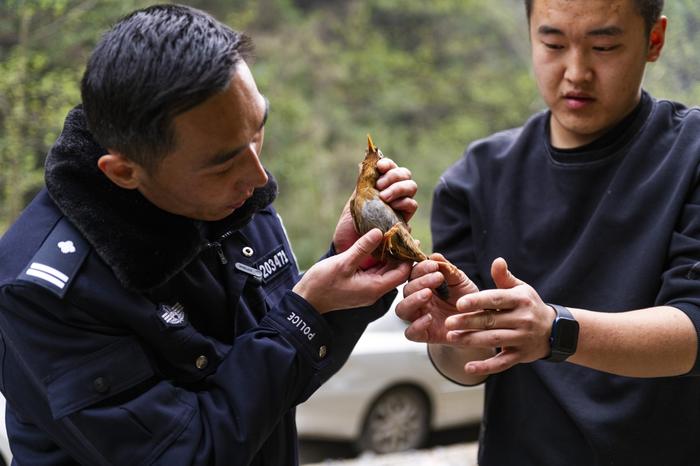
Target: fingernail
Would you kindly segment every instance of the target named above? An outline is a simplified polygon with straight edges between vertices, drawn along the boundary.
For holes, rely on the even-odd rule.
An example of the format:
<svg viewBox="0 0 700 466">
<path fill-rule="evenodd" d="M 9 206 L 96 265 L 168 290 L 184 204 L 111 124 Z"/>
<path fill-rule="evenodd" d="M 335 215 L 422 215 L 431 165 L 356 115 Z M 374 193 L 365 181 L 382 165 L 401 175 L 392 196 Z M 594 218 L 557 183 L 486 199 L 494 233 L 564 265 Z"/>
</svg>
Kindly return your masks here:
<svg viewBox="0 0 700 466">
<path fill-rule="evenodd" d="M 462 298 L 457 301 L 456 306 L 458 310 L 469 309 L 471 309 L 471 304 L 468 299 Z"/>
</svg>

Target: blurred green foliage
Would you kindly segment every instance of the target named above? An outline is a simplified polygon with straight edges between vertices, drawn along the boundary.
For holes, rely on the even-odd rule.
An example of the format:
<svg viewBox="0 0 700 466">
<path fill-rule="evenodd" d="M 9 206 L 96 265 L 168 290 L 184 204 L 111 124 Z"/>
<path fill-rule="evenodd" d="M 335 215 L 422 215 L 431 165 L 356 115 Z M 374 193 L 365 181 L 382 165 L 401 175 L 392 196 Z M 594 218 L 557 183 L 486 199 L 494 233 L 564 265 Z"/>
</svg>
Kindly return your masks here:
<svg viewBox="0 0 700 466">
<path fill-rule="evenodd" d="M 250 34 L 255 39 L 257 56 L 252 66 L 259 88 L 272 101 L 262 160 L 278 179 L 281 193 L 276 205 L 283 217 L 301 267 L 309 267 L 328 246 L 338 215 L 352 190 L 368 132 L 384 153 L 412 172 L 419 186 L 418 200 L 421 206 L 412 223 L 414 234 L 428 250 L 430 243 L 428 223 L 432 190 L 442 172 L 458 158 L 469 141 L 522 123 L 529 115 L 543 107 L 531 75 L 527 24 L 521 0 L 364 0 L 193 0 L 188 4 L 208 11 L 229 25 Z M 65 112 L 79 101 L 78 83 L 89 52 L 104 30 L 130 10 L 152 3 L 138 0 L 3 0 L 0 10 L 0 233 L 7 227 L 42 184 L 42 166 L 46 152 L 59 133 Z M 666 15 L 670 18 L 667 44 L 661 62 L 649 66 L 645 86 L 653 95 L 695 104 L 700 103 L 700 81 L 695 78 L 700 58 L 693 44 L 698 44 L 700 5 L 696 0 L 667 1 Z"/>
</svg>

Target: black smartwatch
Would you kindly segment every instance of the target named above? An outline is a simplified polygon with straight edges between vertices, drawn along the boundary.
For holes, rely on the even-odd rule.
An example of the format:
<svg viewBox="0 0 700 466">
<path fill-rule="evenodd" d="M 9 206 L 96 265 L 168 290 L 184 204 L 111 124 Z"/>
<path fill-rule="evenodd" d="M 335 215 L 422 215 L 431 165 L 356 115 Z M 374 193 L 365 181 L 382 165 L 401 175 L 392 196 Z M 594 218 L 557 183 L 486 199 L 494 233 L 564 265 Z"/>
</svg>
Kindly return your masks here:
<svg viewBox="0 0 700 466">
<path fill-rule="evenodd" d="M 579 325 L 569 310 L 569 309 L 563 306 L 554 304 L 547 304 L 555 310 L 556 316 L 553 322 L 550 338 L 550 353 L 548 357 L 544 358 L 545 361 L 556 362 L 562 362 L 575 353 L 577 346 L 579 330 Z"/>
</svg>

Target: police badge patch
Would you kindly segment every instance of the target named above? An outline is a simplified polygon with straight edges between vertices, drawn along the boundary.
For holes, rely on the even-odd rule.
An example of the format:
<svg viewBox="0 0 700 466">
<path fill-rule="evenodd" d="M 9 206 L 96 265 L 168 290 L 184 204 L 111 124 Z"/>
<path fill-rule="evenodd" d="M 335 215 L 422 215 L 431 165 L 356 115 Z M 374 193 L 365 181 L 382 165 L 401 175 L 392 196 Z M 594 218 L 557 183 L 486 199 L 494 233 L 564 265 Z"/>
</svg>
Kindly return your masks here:
<svg viewBox="0 0 700 466">
<path fill-rule="evenodd" d="M 184 326 L 186 323 L 186 316 L 184 308 L 179 302 L 172 305 L 159 304 L 158 309 L 159 317 L 166 325 L 176 327 Z"/>
</svg>

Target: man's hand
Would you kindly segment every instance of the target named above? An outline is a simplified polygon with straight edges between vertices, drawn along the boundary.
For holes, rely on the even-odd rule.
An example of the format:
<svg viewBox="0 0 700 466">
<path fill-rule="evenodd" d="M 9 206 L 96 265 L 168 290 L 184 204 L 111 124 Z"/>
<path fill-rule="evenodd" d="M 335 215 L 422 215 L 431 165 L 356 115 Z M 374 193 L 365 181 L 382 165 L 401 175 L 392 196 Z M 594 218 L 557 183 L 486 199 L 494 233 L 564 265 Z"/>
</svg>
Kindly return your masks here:
<svg viewBox="0 0 700 466">
<path fill-rule="evenodd" d="M 404 287 L 404 299 L 397 305 L 396 310 L 397 315 L 404 320 L 412 322 L 405 332 L 406 337 L 412 341 L 443 344 L 448 343 L 447 337 L 448 331 L 445 324 L 447 318 L 459 312 L 456 305 L 458 298 L 478 291 L 476 285 L 460 270 L 453 266 L 447 267 L 440 267 L 440 262 L 449 263 L 441 254 L 432 254 L 430 259 L 419 263 L 413 268 L 410 280 Z M 445 301 L 432 291 L 441 285 L 446 280 L 450 290 L 450 298 Z"/>
<path fill-rule="evenodd" d="M 303 277 L 292 289 L 307 301 L 321 314 L 335 310 L 354 308 L 374 304 L 380 297 L 407 280 L 412 266 L 406 263 L 379 264 L 363 270 L 360 266 L 381 243 L 383 236 L 379 229 L 373 229 L 359 239 L 346 251 L 318 262 L 304 273 Z"/>
<path fill-rule="evenodd" d="M 456 302 L 459 313 L 446 318 L 447 342 L 454 346 L 477 348 L 502 348 L 499 353 L 486 360 L 468 362 L 465 367 L 466 373 L 485 375 L 504 371 L 517 363 L 530 362 L 546 357 L 549 352 L 549 337 L 555 314 L 554 310 L 544 302 L 533 288 L 512 275 L 508 269 L 506 261 L 500 258 L 493 262 L 491 271 L 494 282 L 499 289 L 487 290 L 463 296 Z"/>
<path fill-rule="evenodd" d="M 380 192 L 380 197 L 403 216 L 404 220 L 408 222 L 416 212 L 418 205 L 413 198 L 417 191 L 417 185 L 411 178 L 411 173 L 407 168 L 399 167 L 390 158 L 383 158 L 377 162 L 377 167 L 382 174 L 376 183 L 376 187 Z M 360 236 L 355 229 L 349 207 L 349 200 L 345 205 L 337 225 L 333 238 L 333 243 L 337 252 L 342 252 L 349 248 Z M 369 263 L 363 265 L 371 265 L 375 262 L 369 259 Z"/>
</svg>

